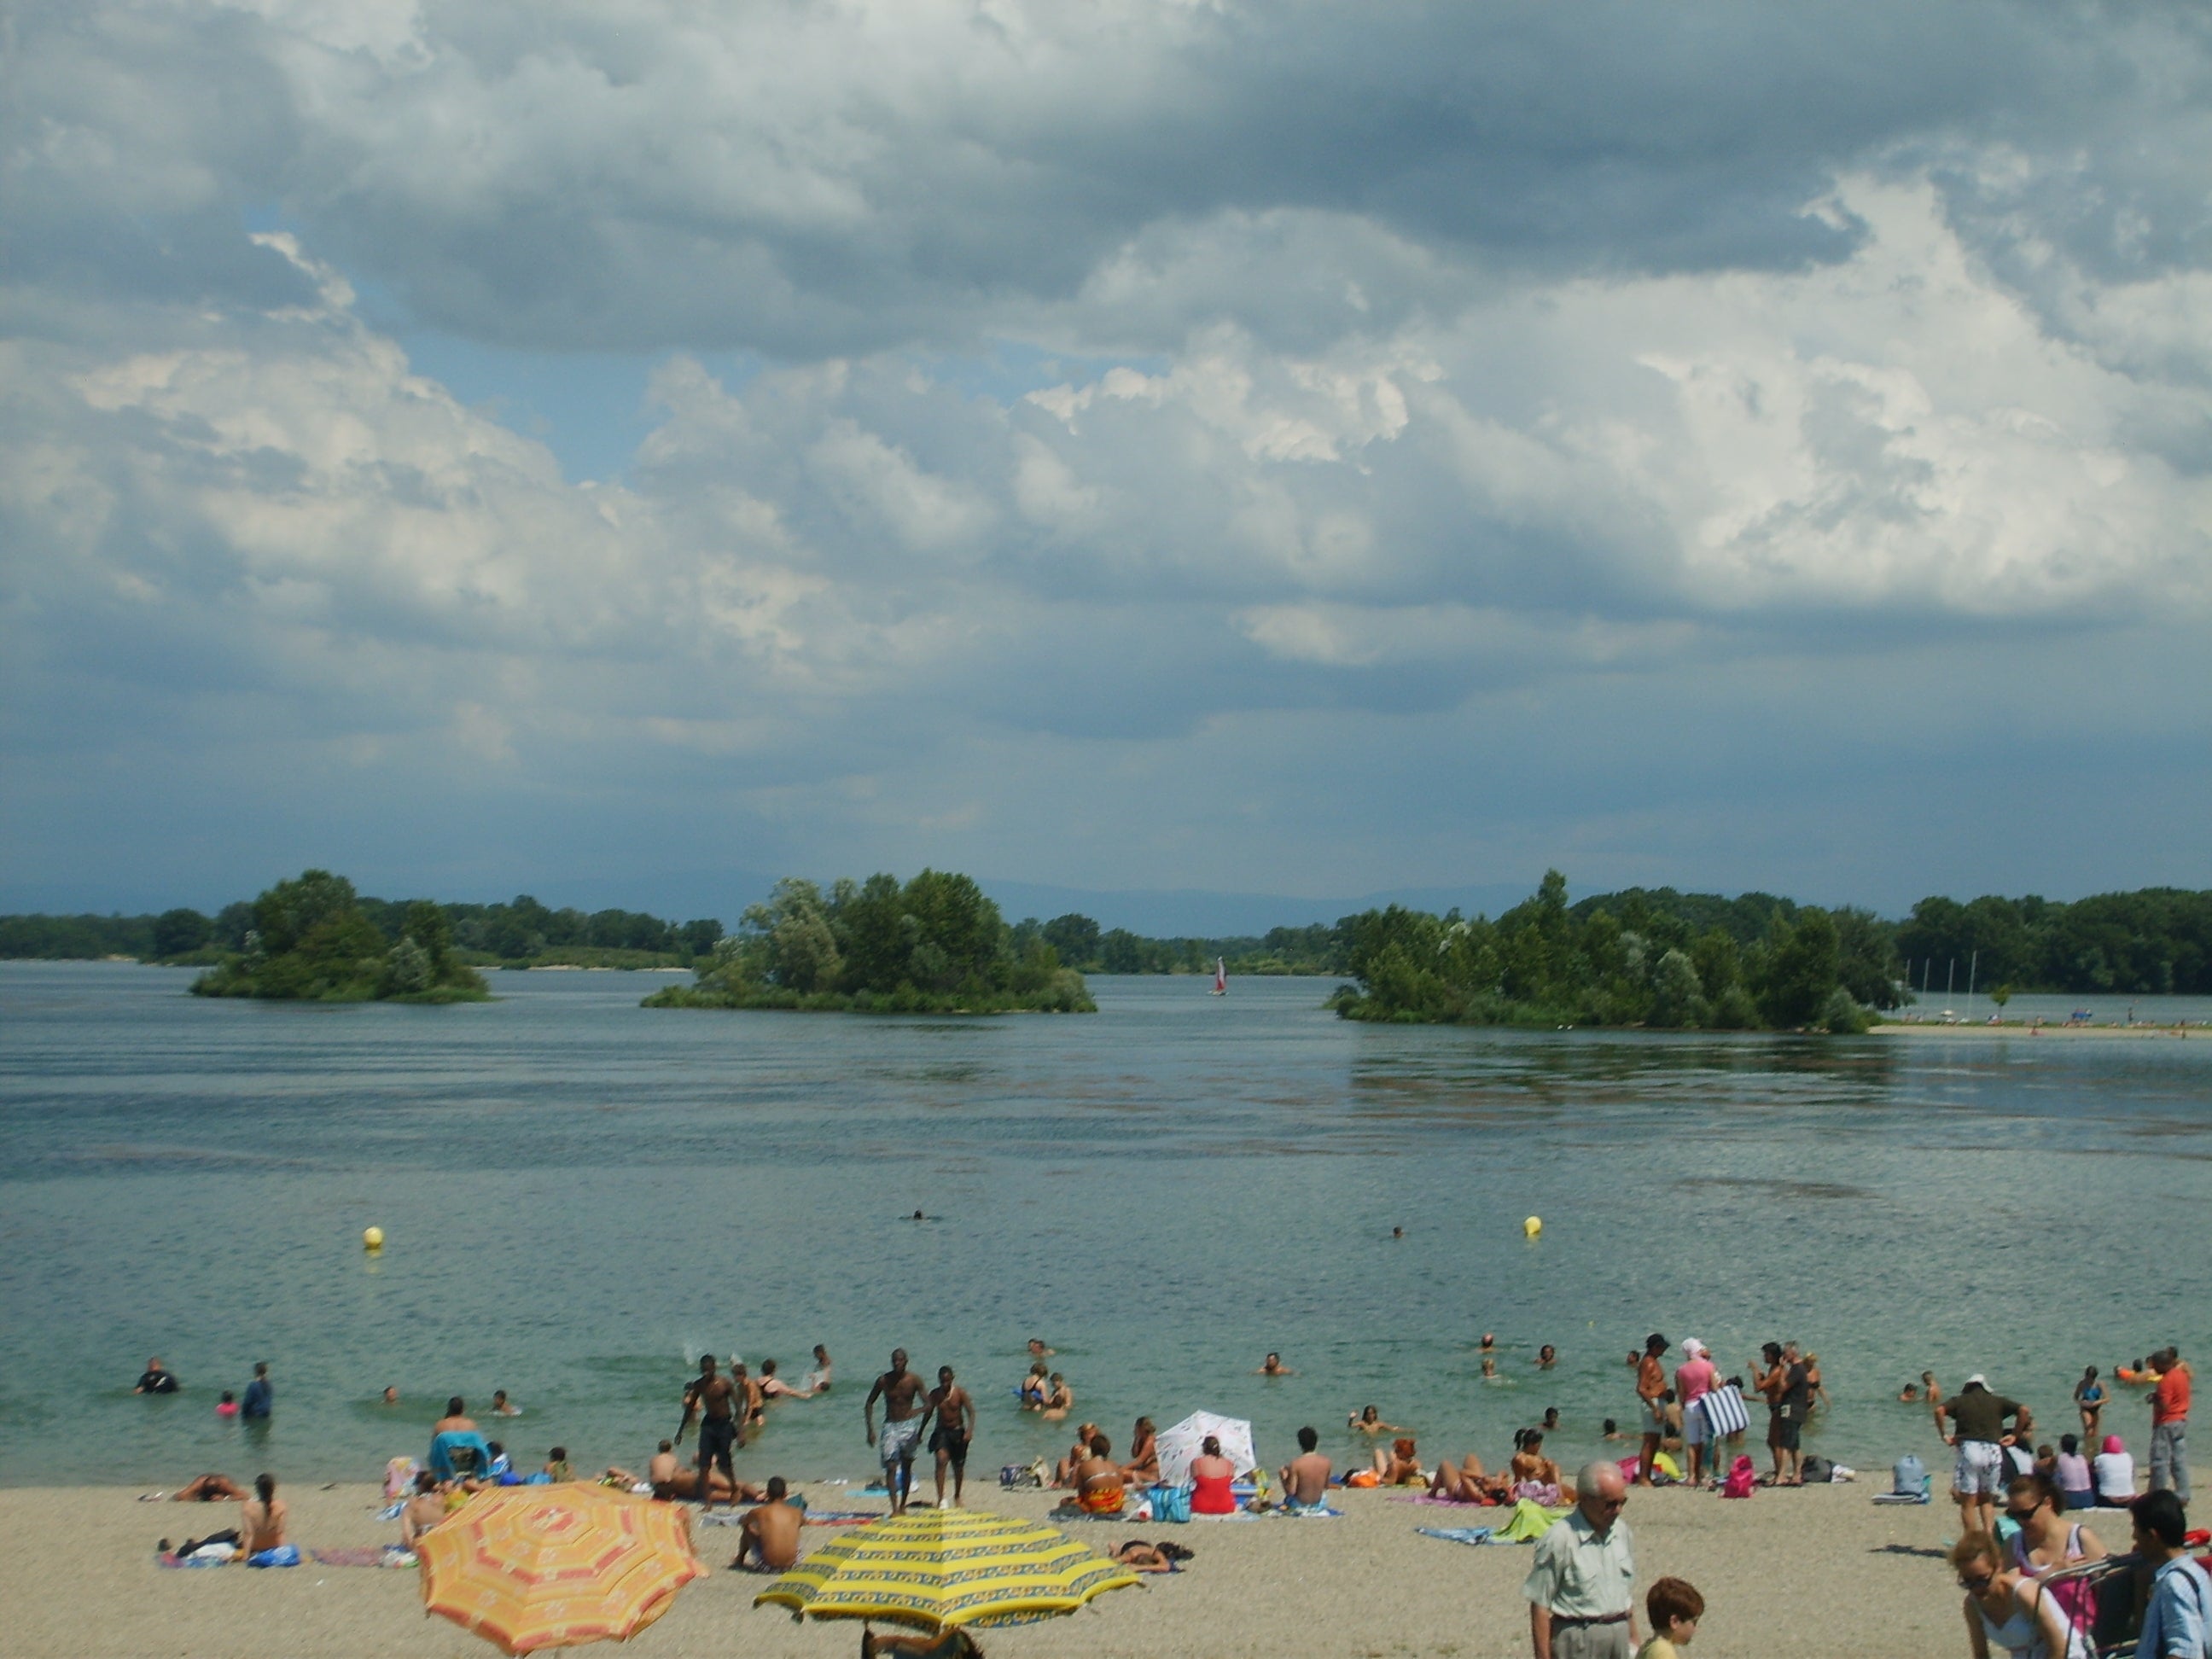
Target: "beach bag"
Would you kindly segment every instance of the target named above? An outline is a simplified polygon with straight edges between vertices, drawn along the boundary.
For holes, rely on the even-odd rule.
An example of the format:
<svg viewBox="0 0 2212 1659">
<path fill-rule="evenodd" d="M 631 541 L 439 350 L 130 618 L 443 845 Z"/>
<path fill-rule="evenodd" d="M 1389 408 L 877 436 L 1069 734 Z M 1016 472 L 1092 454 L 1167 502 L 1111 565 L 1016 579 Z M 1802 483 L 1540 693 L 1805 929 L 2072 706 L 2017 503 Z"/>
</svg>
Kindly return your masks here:
<svg viewBox="0 0 2212 1659">
<path fill-rule="evenodd" d="M 1717 1442 L 1729 1436 L 1746 1431 L 1748 1425 L 1748 1416 L 1741 1394 L 1732 1386 L 1722 1384 L 1707 1392 L 1695 1403 L 1705 1418 L 1710 1439 Z"/>
<path fill-rule="evenodd" d="M 1034 1467 L 1017 1464 L 1002 1466 L 1000 1477 L 1002 1489 L 1041 1487 L 1043 1484 Z"/>
<path fill-rule="evenodd" d="M 1748 1498 L 1753 1495 L 1755 1486 L 1755 1470 L 1751 1458 L 1747 1455 L 1739 1455 L 1723 1484 L 1722 1497 L 1730 1498 Z"/>
<path fill-rule="evenodd" d="M 1184 1523 L 1191 1521 L 1191 1492 L 1186 1487 L 1160 1484 L 1148 1488 L 1147 1498 L 1155 1521 L 1169 1523 Z"/>
<path fill-rule="evenodd" d="M 1893 1466 L 1893 1493 L 1903 1496 L 1924 1497 L 1929 1493 L 1929 1479 L 1924 1466 L 1917 1455 L 1908 1453 L 1896 1461 Z"/>
</svg>

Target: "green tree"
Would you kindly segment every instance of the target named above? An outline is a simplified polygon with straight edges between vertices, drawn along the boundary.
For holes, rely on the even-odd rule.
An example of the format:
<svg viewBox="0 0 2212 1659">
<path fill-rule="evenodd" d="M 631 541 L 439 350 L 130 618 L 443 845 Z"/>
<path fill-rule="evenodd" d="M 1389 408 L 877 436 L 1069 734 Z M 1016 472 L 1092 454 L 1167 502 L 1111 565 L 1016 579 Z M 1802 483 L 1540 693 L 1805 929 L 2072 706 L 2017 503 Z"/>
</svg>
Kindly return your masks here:
<svg viewBox="0 0 2212 1659">
<path fill-rule="evenodd" d="M 1778 920 L 1765 954 L 1765 970 L 1756 988 L 1759 1009 L 1769 1024 L 1784 1030 L 1815 1024 L 1839 978 L 1839 949 L 1836 927 L 1826 912 L 1809 908 L 1801 911 L 1795 924 Z"/>
<path fill-rule="evenodd" d="M 1079 913 L 1066 913 L 1044 923 L 1042 937 L 1051 945 L 1062 962 L 1078 966 L 1097 959 L 1101 938 L 1100 926 L 1095 920 Z"/>
<path fill-rule="evenodd" d="M 158 957 L 179 957 L 204 948 L 213 938 L 213 924 L 208 917 L 193 908 L 173 908 L 157 916 L 153 923 L 152 951 Z"/>
</svg>

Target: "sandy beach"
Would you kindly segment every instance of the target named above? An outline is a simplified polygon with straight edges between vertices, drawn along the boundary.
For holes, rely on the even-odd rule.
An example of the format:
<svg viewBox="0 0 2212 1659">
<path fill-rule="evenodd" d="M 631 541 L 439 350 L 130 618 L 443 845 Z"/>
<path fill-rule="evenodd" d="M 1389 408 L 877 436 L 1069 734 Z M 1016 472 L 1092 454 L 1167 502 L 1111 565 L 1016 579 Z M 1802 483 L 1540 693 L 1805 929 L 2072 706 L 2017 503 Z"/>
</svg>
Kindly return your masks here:
<svg viewBox="0 0 2212 1659">
<path fill-rule="evenodd" d="M 1871 1026 L 1869 1035 L 1948 1037 L 2004 1036 L 2036 1038 L 2094 1039 L 2185 1038 L 2192 1029 L 2185 1025 L 2046 1024 L 2036 1027 L 2021 1021 L 1993 1023 L 1984 1022 L 1886 1022 Z M 2200 1038 L 2205 1034 L 2202 1024 L 2193 1029 Z"/>
<path fill-rule="evenodd" d="M 1197 1551 L 1188 1571 L 1110 1595 L 1072 1617 L 983 1634 L 991 1655 L 1145 1659 L 1197 1655 L 1431 1655 L 1498 1659 L 1528 1652 L 1522 1581 L 1532 1556 L 1527 1547 L 1470 1547 L 1417 1535 L 1417 1527 L 1478 1524 L 1493 1513 L 1419 1505 L 1373 1492 L 1343 1495 L 1343 1521 L 1261 1519 L 1162 1528 L 1131 1522 L 1070 1524 L 1071 1534 L 1103 1546 L 1168 1533 Z M 228 1525 L 235 1506 L 143 1503 L 128 1488 L 0 1490 L 0 1552 L 9 1587 L 0 1655 L 125 1659 L 337 1659 L 382 1655 L 479 1658 L 497 1650 L 422 1609 L 415 1571 L 366 1568 L 161 1570 L 154 1543 Z M 1710 1611 L 1693 1651 L 1702 1659 L 1882 1659 L 1962 1652 L 1957 1595 L 1936 1552 L 1957 1532 L 1955 1508 L 1872 1504 L 1887 1478 L 1797 1491 L 1761 1491 L 1748 1502 L 1672 1489 L 1633 1493 L 1627 1514 L 1636 1535 L 1639 1595 L 1662 1573 L 1687 1577 L 1705 1593 Z M 764 1579 L 727 1570 L 735 1528 L 696 1530 L 709 1577 L 686 1589 L 668 1616 L 624 1649 L 642 1659 L 853 1654 L 860 1634 L 851 1625 L 795 1625 L 785 1611 L 750 1606 Z M 395 1535 L 370 1486 L 286 1489 L 299 1543 L 323 1547 L 381 1542 Z M 1052 1494 L 979 1492 L 977 1507 L 1036 1517 L 1051 1507 Z M 808 1488 L 817 1509 L 870 1506 L 848 1487 Z M 2103 1516 L 2108 1535 L 2121 1535 L 2118 1516 Z M 835 1534 L 810 1528 L 809 1549 Z"/>
</svg>

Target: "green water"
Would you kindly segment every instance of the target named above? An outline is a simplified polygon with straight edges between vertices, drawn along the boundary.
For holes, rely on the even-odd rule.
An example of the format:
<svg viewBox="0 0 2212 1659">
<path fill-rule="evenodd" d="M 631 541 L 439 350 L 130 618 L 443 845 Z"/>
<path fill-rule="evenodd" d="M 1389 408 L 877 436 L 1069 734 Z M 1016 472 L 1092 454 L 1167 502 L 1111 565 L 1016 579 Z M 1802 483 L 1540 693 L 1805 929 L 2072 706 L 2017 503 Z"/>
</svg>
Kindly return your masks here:
<svg viewBox="0 0 2212 1659">
<path fill-rule="evenodd" d="M 1310 1421 L 1341 1460 L 1364 1454 L 1342 1420 L 1364 1402 L 1419 1431 L 1423 1450 L 1502 1455 L 1511 1430 L 1559 1406 L 1562 1462 L 1597 1450 L 1601 1418 L 1632 1416 L 1625 1352 L 1650 1330 L 1704 1337 L 1735 1370 L 1770 1335 L 1818 1349 L 1836 1409 L 1813 1435 L 1819 1450 L 1861 1464 L 1935 1446 L 1923 1417 L 1891 1398 L 1905 1376 L 1984 1370 L 2058 1429 L 2073 1376 L 2170 1340 L 2203 1354 L 2212 1038 L 2075 1041 L 1978 1036 L 1848 1041 L 1352 1027 L 1322 1011 L 1318 981 L 1241 981 L 1221 1000 L 1192 979 L 1097 979 L 1097 1017 L 908 1020 L 640 1011 L 647 975 L 495 975 L 500 1003 L 441 1009 L 209 1004 L 183 996 L 184 974 L 122 964 L 9 964 L 0 981 L 0 1480 L 174 1483 L 204 1468 L 295 1479 L 368 1478 L 393 1454 L 420 1453 L 446 1395 L 507 1388 L 527 1414 L 501 1427 L 523 1460 L 563 1442 L 580 1468 L 647 1456 L 700 1351 L 775 1357 L 795 1376 L 818 1340 L 838 1362 L 834 1396 L 780 1407 L 742 1468 L 812 1477 L 867 1473 L 860 1398 L 894 1343 L 926 1368 L 951 1363 L 983 1402 L 980 1468 L 1064 1448 L 1068 1431 L 1013 1410 L 1024 1339 L 1040 1334 L 1119 1449 L 1139 1412 L 1167 1423 L 1200 1407 L 1252 1417 L 1265 1457 Z M 278 1408 L 265 1433 L 218 1423 L 213 1401 L 270 1360 Z M 155 1352 L 186 1382 L 175 1399 L 131 1398 L 131 1382 Z M 1474 1346 L 1490 1328 L 1506 1352 L 1500 1382 L 1480 1380 Z M 2136 1443 L 2148 1413 L 2129 1398 L 2107 1417 Z M 1273 1347 L 1299 1375 L 1251 1375 Z M 371 1223 L 390 1238 L 380 1258 L 360 1249 Z M 1562 1364 L 1540 1375 L 1531 1356 L 1549 1340 Z"/>
</svg>

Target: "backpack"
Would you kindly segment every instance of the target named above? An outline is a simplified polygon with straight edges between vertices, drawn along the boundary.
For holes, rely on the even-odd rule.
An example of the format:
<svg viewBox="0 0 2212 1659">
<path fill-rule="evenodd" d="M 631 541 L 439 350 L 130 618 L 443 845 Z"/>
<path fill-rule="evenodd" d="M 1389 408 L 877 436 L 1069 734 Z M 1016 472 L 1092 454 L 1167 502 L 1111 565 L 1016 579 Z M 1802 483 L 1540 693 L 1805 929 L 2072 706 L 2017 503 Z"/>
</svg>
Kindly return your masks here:
<svg viewBox="0 0 2212 1659">
<path fill-rule="evenodd" d="M 1899 1495 L 1920 1497 L 1929 1493 L 1929 1478 L 1923 1463 L 1917 1455 L 1908 1453 L 1896 1461 L 1893 1466 L 1893 1492 Z"/>
<path fill-rule="evenodd" d="M 1730 1498 L 1747 1498 L 1753 1495 L 1756 1478 L 1754 1466 L 1749 1455 L 1739 1454 L 1723 1485 L 1722 1497 Z"/>
</svg>

